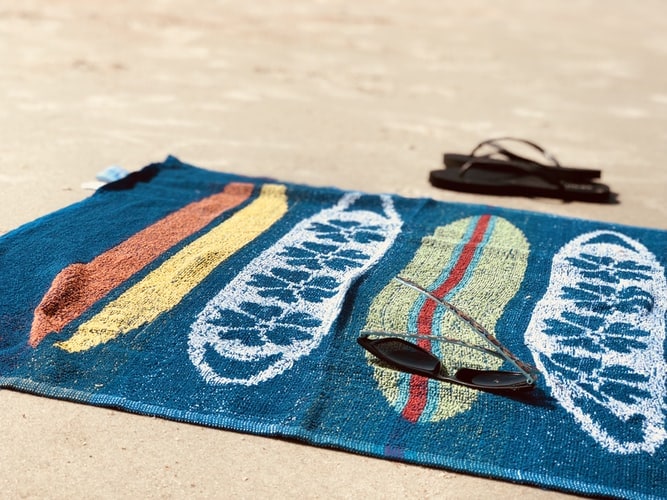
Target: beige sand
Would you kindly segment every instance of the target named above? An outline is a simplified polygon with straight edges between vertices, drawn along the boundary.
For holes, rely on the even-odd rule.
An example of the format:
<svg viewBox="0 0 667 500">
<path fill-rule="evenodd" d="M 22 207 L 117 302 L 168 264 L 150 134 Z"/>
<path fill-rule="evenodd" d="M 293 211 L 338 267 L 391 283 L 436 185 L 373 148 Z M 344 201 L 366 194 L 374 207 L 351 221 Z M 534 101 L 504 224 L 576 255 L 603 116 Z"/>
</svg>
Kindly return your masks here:
<svg viewBox="0 0 667 500">
<path fill-rule="evenodd" d="M 80 187 L 111 163 L 134 169 L 172 154 L 199 166 L 253 175 L 269 175 L 295 182 L 486 203 L 666 229 L 667 87 L 667 4 L 662 0 L 623 1 L 619 0 L 528 0 L 302 1 L 274 0 L 255 2 L 161 0 L 98 2 L 78 0 L 0 0 L 0 233 L 90 195 Z M 339 498 L 471 498 L 560 497 L 558 493 L 275 440 L 209 429 L 1 390 L 0 497 L 106 498 L 273 497 Z M 621 204 L 614 206 L 458 194 L 429 187 L 428 171 L 438 167 L 443 151 L 465 152 L 481 139 L 506 134 L 530 138 L 549 147 L 566 163 L 604 169 L 603 179 L 620 193 Z"/>
</svg>

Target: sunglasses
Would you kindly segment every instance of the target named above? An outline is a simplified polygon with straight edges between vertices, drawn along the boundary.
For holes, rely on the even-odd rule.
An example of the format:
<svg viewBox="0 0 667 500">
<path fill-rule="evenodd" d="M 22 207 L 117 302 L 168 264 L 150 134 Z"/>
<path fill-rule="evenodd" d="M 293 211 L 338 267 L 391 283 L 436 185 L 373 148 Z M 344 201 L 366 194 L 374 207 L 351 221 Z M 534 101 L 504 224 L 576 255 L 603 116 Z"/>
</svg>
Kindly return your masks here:
<svg viewBox="0 0 667 500">
<path fill-rule="evenodd" d="M 484 341 L 489 347 L 472 345 L 462 341 L 437 335 L 409 334 L 391 332 L 363 331 L 357 341 L 362 347 L 391 368 L 441 381 L 453 383 L 476 389 L 494 392 L 499 391 L 532 389 L 538 377 L 536 368 L 521 361 L 515 356 L 479 323 L 456 306 L 436 296 L 416 283 L 401 277 L 393 278 L 404 286 L 410 287 L 453 313 L 471 327 Z M 477 350 L 509 362 L 517 371 L 484 370 L 469 368 L 459 368 L 451 377 L 443 367 L 441 360 L 425 349 L 405 339 L 407 338 L 436 340 Z"/>
</svg>

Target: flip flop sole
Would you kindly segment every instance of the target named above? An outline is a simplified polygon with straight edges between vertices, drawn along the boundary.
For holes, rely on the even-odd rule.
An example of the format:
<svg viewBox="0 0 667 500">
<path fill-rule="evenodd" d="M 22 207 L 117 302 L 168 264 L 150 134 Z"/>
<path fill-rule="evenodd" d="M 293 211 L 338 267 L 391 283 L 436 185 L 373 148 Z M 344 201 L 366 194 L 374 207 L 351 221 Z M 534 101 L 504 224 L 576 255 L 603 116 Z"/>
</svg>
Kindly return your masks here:
<svg viewBox="0 0 667 500">
<path fill-rule="evenodd" d="M 558 184 L 552 183 L 537 175 L 522 174 L 511 168 L 496 168 L 485 168 L 479 164 L 462 174 L 459 169 L 445 169 L 435 170 L 430 172 L 429 180 L 432 185 L 438 188 L 471 193 L 507 196 L 542 197 L 563 199 L 569 201 L 581 201 L 601 203 L 612 203 L 614 198 L 607 185 L 599 183 L 575 183 L 562 181 Z"/>
</svg>

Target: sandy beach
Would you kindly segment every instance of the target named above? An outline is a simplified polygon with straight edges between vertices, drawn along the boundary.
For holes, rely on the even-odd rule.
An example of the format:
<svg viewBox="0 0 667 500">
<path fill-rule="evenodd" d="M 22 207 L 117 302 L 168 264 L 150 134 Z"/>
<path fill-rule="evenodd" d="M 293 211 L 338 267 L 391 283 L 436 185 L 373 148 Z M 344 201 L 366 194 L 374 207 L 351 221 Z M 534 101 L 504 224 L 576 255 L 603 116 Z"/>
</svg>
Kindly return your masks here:
<svg viewBox="0 0 667 500">
<path fill-rule="evenodd" d="M 93 192 L 86 187 L 102 169 L 115 164 L 132 171 L 170 155 L 203 168 L 314 185 L 508 207 L 667 230 L 667 4 L 660 0 L 629 3 L 618 0 L 528 1 L 350 1 L 180 2 L 175 0 L 119 1 L 101 4 L 77 0 L 0 2 L 0 234 L 85 198 Z M 0 396 L 3 444 L 0 448 L 0 498 L 415 498 L 564 498 L 566 494 L 279 440 L 224 431 L 2 390 Z M 619 196 L 619 204 L 566 203 L 553 199 L 485 196 L 436 189 L 428 183 L 429 171 L 441 167 L 443 152 L 467 153 L 482 139 L 500 136 L 526 137 L 548 148 L 566 165 L 602 169 L 602 178 Z"/>
</svg>

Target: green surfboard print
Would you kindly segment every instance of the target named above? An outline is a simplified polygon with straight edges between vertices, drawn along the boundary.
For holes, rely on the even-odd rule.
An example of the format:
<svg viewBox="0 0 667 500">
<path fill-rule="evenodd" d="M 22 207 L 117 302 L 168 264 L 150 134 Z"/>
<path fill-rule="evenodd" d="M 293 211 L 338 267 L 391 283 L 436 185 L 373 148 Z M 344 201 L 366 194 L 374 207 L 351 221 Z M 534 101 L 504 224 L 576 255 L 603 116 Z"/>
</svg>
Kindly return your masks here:
<svg viewBox="0 0 667 500">
<path fill-rule="evenodd" d="M 524 277 L 529 253 L 529 244 L 521 231 L 503 218 L 489 215 L 483 215 L 462 219 L 436 229 L 433 235 L 425 237 L 410 263 L 398 275 L 417 283 L 439 297 L 452 303 L 473 317 L 502 342 L 502 335 L 496 335 L 495 326 L 509 302 L 517 292 Z M 371 303 L 364 330 L 370 332 L 379 332 L 417 334 L 427 337 L 411 340 L 432 352 L 441 359 L 446 370 L 452 372 L 461 367 L 496 370 L 503 364 L 502 360 L 467 347 L 440 342 L 434 337 L 443 336 L 481 346 L 482 342 L 474 331 L 463 321 L 417 291 L 392 280 Z M 372 355 L 366 354 L 379 389 L 392 407 L 410 422 L 434 422 L 450 418 L 468 410 L 479 396 L 479 391 L 393 370 L 377 363 Z"/>
</svg>

